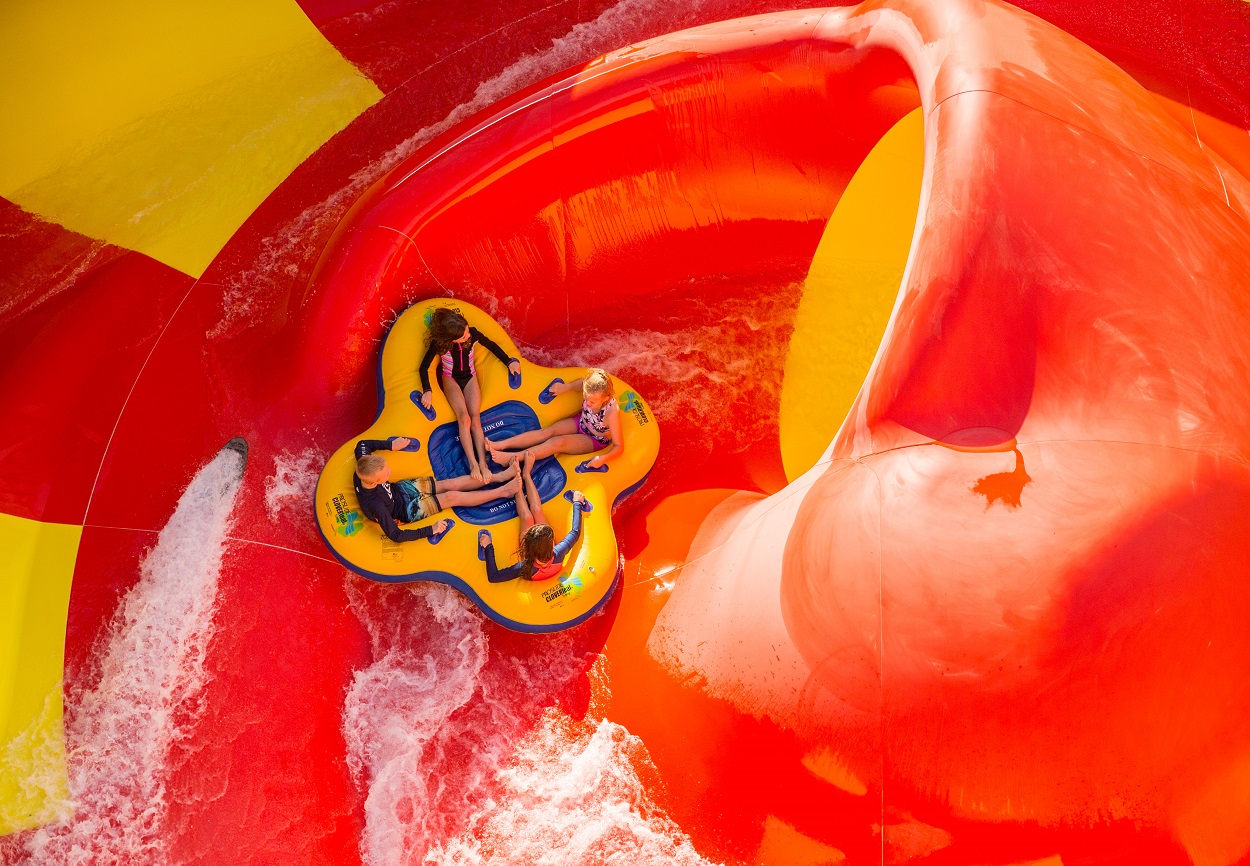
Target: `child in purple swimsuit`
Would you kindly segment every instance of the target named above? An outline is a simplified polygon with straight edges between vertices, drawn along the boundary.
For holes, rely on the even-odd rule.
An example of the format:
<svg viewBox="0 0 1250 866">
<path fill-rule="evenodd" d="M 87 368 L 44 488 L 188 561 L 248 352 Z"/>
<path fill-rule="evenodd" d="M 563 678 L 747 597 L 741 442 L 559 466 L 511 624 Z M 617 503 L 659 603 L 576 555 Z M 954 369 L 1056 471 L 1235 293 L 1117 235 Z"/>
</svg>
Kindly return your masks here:
<svg viewBox="0 0 1250 866">
<path fill-rule="evenodd" d="M 620 416 L 611 379 L 603 369 L 590 368 L 583 377 L 568 383 L 556 383 L 549 386 L 550 393 L 557 395 L 580 388 L 583 395 L 582 407 L 577 415 L 563 419 L 541 430 L 524 432 L 498 442 L 487 442 L 487 449 L 495 462 L 505 466 L 511 464 L 528 448 L 537 460 L 556 454 L 585 454 L 602 451 L 588 461 L 589 468 L 598 468 L 623 453 Z"/>
</svg>

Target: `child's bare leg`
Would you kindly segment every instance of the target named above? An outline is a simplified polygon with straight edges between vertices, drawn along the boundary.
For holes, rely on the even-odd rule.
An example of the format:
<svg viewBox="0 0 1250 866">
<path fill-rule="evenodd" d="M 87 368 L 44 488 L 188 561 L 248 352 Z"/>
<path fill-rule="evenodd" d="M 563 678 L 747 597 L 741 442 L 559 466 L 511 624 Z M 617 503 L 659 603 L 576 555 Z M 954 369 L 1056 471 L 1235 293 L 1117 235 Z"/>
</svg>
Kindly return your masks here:
<svg viewBox="0 0 1250 866">
<path fill-rule="evenodd" d="M 473 377 L 464 390 L 464 396 L 470 420 L 470 431 L 474 450 L 482 476 L 483 484 L 487 481 L 489 477 L 486 448 L 480 415 L 481 403 L 481 391 L 477 379 Z"/>
<path fill-rule="evenodd" d="M 486 440 L 486 449 L 493 453 L 497 451 L 502 452 L 512 452 L 519 453 L 525 449 L 546 440 L 553 434 L 550 428 L 545 428 L 538 430 L 526 431 L 499 441 Z"/>
<path fill-rule="evenodd" d="M 554 437 L 530 450 L 536 460 L 559 454 L 579 455 L 592 453 L 600 449 L 593 439 L 584 434 L 576 433 L 572 434 Z"/>
<path fill-rule="evenodd" d="M 534 483 L 531 473 L 532 466 L 535 458 L 532 451 L 526 451 L 522 460 L 522 483 L 529 510 L 533 517 L 533 523 L 549 524 L 544 512 L 541 498 Z"/>
<path fill-rule="evenodd" d="M 470 507 L 484 504 L 499 499 L 521 495 L 521 483 L 519 479 L 513 479 L 510 483 L 500 488 L 489 490 L 480 489 L 474 490 L 461 490 L 442 487 L 443 482 L 439 482 L 439 488 L 436 495 L 442 508 Z"/>
<path fill-rule="evenodd" d="M 523 487 L 523 483 L 519 476 L 515 482 L 518 486 L 514 495 L 514 499 L 520 524 L 519 532 L 522 537 L 535 522 L 533 514 L 530 512 Z M 515 465 L 520 465 L 518 461 Z"/>
<path fill-rule="evenodd" d="M 464 475 L 451 478 L 438 480 L 436 484 L 437 491 L 440 495 L 445 492 L 454 491 L 464 491 L 475 490 L 483 486 L 482 482 L 469 475 Z M 518 476 L 520 471 L 519 462 L 508 468 L 489 476 L 488 483 L 503 483 Z"/>
<path fill-rule="evenodd" d="M 491 475 L 490 480 L 493 483 L 502 483 L 520 475 L 520 461 L 513 461 L 510 466 L 502 470 Z"/>
<path fill-rule="evenodd" d="M 549 426 L 536 431 L 527 431 L 497 442 L 487 442 L 487 448 L 495 462 L 501 465 L 507 465 L 516 460 L 520 453 L 526 449 L 542 445 L 557 436 L 577 433 L 577 418 L 567 418 L 560 420 Z"/>
<path fill-rule="evenodd" d="M 461 446 L 469 466 L 469 475 L 481 483 L 485 483 L 485 477 L 474 452 L 468 408 L 465 401 L 464 394 L 453 378 L 443 375 L 440 380 L 443 390 L 456 417 Z"/>
</svg>

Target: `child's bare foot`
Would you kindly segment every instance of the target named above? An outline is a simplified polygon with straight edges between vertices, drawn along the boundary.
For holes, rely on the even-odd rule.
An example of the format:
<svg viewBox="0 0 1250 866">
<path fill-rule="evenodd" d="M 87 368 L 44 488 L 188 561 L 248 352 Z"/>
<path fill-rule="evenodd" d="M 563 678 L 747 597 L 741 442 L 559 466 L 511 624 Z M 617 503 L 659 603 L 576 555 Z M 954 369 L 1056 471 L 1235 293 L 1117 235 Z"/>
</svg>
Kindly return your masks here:
<svg viewBox="0 0 1250 866">
<path fill-rule="evenodd" d="M 509 482 L 498 490 L 501 497 L 514 497 L 521 491 L 521 479 L 517 476 L 513 476 Z"/>
<path fill-rule="evenodd" d="M 488 443 L 487 450 L 491 460 L 502 466 L 509 467 L 516 463 L 519 455 L 510 452 L 502 451 L 494 448 Z"/>
<path fill-rule="evenodd" d="M 517 461 L 513 461 L 508 467 L 496 473 L 491 476 L 491 481 L 495 483 L 502 483 L 510 479 L 518 477 L 520 472 L 520 465 Z"/>
<path fill-rule="evenodd" d="M 522 473 L 529 475 L 534 462 L 534 456 L 532 451 L 526 449 L 523 453 Z"/>
</svg>

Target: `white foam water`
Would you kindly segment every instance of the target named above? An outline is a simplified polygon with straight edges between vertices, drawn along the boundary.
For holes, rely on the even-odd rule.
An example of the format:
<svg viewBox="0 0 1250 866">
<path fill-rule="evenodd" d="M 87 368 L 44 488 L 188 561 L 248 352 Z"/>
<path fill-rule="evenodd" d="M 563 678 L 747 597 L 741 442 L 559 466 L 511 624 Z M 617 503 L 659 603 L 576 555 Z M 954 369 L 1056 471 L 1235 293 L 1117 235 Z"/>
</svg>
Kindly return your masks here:
<svg viewBox="0 0 1250 866">
<path fill-rule="evenodd" d="M 371 636 L 373 663 L 357 673 L 345 699 L 344 726 L 348 765 L 365 796 L 365 826 L 361 842 L 362 859 L 370 866 L 418 862 L 439 842 L 452 836 L 493 789 L 497 773 L 518 735 L 565 686 L 586 671 L 590 660 L 569 635 L 553 635 L 538 651 L 518 657 L 491 650 L 481 614 L 459 593 L 442 585 L 385 586 L 352 580 L 348 585 L 349 604 Z"/>
<path fill-rule="evenodd" d="M 265 509 L 269 514 L 270 520 L 277 520 L 292 506 L 304 507 L 312 497 L 320 467 L 326 458 L 310 446 L 299 452 L 284 451 L 274 457 L 274 473 L 265 479 Z"/>
<path fill-rule="evenodd" d="M 547 635 L 526 643 L 522 653 L 491 645 L 483 615 L 456 591 L 440 585 L 385 586 L 352 580 L 348 585 L 349 604 L 370 635 L 373 661 L 356 674 L 346 697 L 343 720 L 348 766 L 363 795 L 365 823 L 360 850 L 365 866 L 402 864 L 531 863 L 612 863 L 618 852 L 630 851 L 636 864 L 702 863 L 678 828 L 653 806 L 633 766 L 646 755 L 639 742 L 618 726 L 603 722 L 592 732 L 577 733 L 552 706 L 589 668 L 596 655 L 579 643 L 578 632 Z M 509 829 L 544 828 L 544 836 L 504 843 Z M 567 809 L 578 802 L 581 819 Z"/>
<path fill-rule="evenodd" d="M 745 277 L 726 283 L 713 311 L 698 299 L 676 297 L 650 305 L 657 311 L 642 327 L 618 328 L 585 327 L 573 330 L 560 346 L 525 346 L 526 358 L 548 367 L 601 366 L 633 385 L 646 397 L 667 436 L 676 428 L 691 436 L 676 448 L 688 458 L 703 452 L 731 453 L 767 437 L 775 418 L 789 338 L 802 283 Z M 607 313 L 600 318 L 611 322 L 615 317 Z"/>
<path fill-rule="evenodd" d="M 214 633 L 213 618 L 219 576 L 232 509 L 245 462 L 241 454 L 227 447 L 195 475 L 141 566 L 139 579 L 122 599 L 94 654 L 94 684 L 66 696 L 66 737 L 72 811 L 67 819 L 24 835 L 16 863 L 65 866 L 96 866 L 103 863 L 138 863 L 155 866 L 168 862 L 161 834 L 166 805 L 166 762 L 172 746 L 186 738 L 200 715 L 206 656 Z"/>
<path fill-rule="evenodd" d="M 636 866 L 705 866 L 709 864 L 648 794 L 636 767 L 651 764 L 641 741 L 619 725 L 605 720 L 580 724 L 553 710 L 545 714 L 541 726 L 525 740 L 499 776 L 499 792 L 473 817 L 468 830 L 430 854 L 426 861 L 446 866 Z"/>
<path fill-rule="evenodd" d="M 487 653 L 480 623 L 451 590 L 442 587 L 392 588 L 390 594 L 378 593 L 356 581 L 348 582 L 349 604 L 369 632 L 374 663 L 357 673 L 347 693 L 344 708 L 344 730 L 348 766 L 359 786 L 366 790 L 361 851 L 364 864 L 408 863 L 439 834 L 441 784 L 429 775 L 446 743 L 450 718 L 472 699 Z"/>
<path fill-rule="evenodd" d="M 308 523 L 306 518 L 308 506 L 314 495 L 321 467 L 325 462 L 325 456 L 310 446 L 297 453 L 286 450 L 274 457 L 274 473 L 265 479 L 265 502 L 268 516 L 275 523 L 303 525 Z"/>
</svg>

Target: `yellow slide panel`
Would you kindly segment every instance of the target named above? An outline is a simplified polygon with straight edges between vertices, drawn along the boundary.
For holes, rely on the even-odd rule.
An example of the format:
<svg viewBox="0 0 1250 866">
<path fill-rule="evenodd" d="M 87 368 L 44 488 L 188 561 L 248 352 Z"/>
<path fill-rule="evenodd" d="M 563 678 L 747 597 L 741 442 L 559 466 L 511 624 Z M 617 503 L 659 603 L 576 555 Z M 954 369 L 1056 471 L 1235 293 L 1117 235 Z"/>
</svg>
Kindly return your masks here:
<svg viewBox="0 0 1250 866">
<path fill-rule="evenodd" d="M 917 218 L 923 171 L 924 132 L 922 111 L 918 108 L 898 121 L 875 145 L 852 178 L 827 225 L 806 278 L 785 363 L 780 415 L 780 440 L 784 470 L 791 482 L 816 464 L 831 443 L 862 386 L 882 338 L 900 286 Z"/>
<path fill-rule="evenodd" d="M 61 690 L 68 605 L 73 572 L 83 527 L 45 523 L 0 513 L 0 835 L 43 824 L 53 819 L 68 800 L 68 781 L 64 751 Z"/>
<path fill-rule="evenodd" d="M 314 151 L 383 95 L 329 44 L 293 0 L 111 0 L 9 0 L 0 11 L 0 194 L 31 212 L 87 236 L 144 253 L 197 278 L 230 237 L 271 191 Z"/>
</svg>

